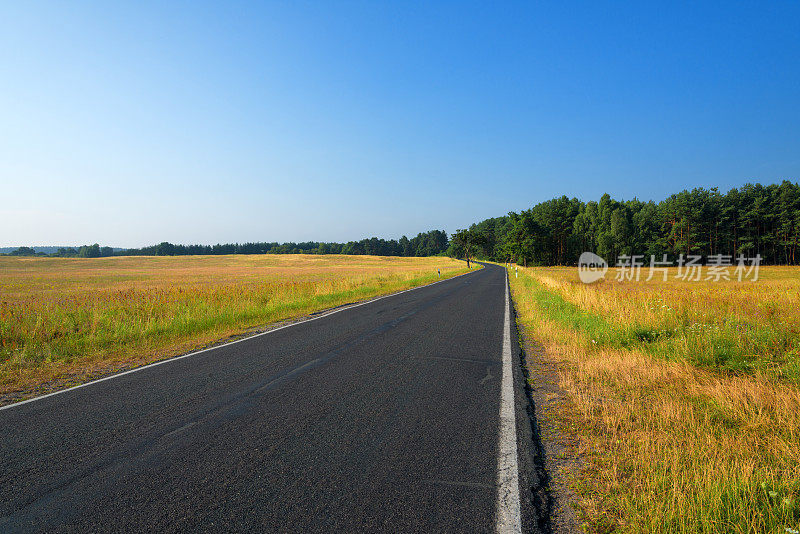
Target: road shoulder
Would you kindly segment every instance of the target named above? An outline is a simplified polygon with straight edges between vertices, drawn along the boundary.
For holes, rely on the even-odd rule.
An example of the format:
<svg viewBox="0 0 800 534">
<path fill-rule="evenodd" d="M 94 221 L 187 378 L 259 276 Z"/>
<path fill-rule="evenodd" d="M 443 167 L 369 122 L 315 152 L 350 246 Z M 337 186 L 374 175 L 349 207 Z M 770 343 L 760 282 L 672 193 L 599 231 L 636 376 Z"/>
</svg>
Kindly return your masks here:
<svg viewBox="0 0 800 534">
<path fill-rule="evenodd" d="M 534 496 L 537 501 L 547 500 L 549 532 L 564 534 L 580 531 L 580 522 L 576 513 L 576 497 L 570 486 L 570 481 L 574 480 L 580 468 L 579 441 L 570 431 L 565 411 L 569 409 L 568 395 L 559 385 L 559 361 L 555 355 L 547 353 L 543 345 L 524 332 L 524 327 L 518 323 L 516 313 L 514 309 L 514 331 L 518 336 L 526 390 L 533 430 L 534 453 L 546 479 L 548 495 Z"/>
</svg>

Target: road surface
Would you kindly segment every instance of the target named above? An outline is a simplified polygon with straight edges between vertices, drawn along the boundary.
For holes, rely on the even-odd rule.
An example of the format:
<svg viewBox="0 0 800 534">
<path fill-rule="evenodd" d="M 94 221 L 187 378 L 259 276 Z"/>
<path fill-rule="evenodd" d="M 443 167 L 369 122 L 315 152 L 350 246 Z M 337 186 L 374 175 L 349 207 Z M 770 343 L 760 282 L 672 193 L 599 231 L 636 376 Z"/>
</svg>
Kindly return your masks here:
<svg viewBox="0 0 800 534">
<path fill-rule="evenodd" d="M 504 269 L 489 264 L 482 270 L 343 310 L 285 328 L 29 402 L 0 409 L 0 532 L 256 531 L 261 532 L 489 532 L 507 530 L 538 531 L 537 491 L 544 484 L 536 477 L 535 452 L 513 321 L 507 326 L 507 286 Z M 504 349 L 508 360 L 505 419 L 501 418 Z M 515 509 L 514 483 L 518 475 L 518 504 Z"/>
</svg>

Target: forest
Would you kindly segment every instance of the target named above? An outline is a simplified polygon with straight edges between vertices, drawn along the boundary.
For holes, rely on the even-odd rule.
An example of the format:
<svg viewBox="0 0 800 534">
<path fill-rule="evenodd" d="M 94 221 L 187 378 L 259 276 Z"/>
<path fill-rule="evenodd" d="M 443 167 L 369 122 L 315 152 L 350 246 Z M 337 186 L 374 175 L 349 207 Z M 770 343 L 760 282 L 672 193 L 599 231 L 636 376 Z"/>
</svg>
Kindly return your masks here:
<svg viewBox="0 0 800 534">
<path fill-rule="evenodd" d="M 256 254 L 335 254 L 419 257 L 440 255 L 447 251 L 449 242 L 447 233 L 440 229 L 421 233 L 410 239 L 404 236 L 397 240 L 386 240 L 375 237 L 346 243 L 326 242 L 306 242 L 294 243 L 262 242 L 236 243 L 209 245 L 185 245 L 166 242 L 142 248 L 116 249 L 95 244 L 78 247 L 59 247 L 49 253 L 38 251 L 31 247 L 20 247 L 7 254 L 15 256 L 85 257 L 89 258 L 115 256 L 154 256 L 199 255 Z"/>
<path fill-rule="evenodd" d="M 750 258 L 760 254 L 762 264 L 798 265 L 800 257 L 800 185 L 785 180 L 779 184 L 748 184 L 722 194 L 717 188 L 684 190 L 659 202 L 637 200 L 616 200 L 606 193 L 597 201 L 585 201 L 564 196 L 539 203 L 527 210 L 481 221 L 455 233 L 451 239 L 445 231 L 435 230 L 422 233 L 413 238 L 381 239 L 376 237 L 344 243 L 328 242 L 262 242 L 207 245 L 184 245 L 165 242 L 142 248 L 116 249 L 95 244 L 76 248 L 62 247 L 49 254 L 26 247 L 17 248 L 9 255 L 35 255 L 91 257 L 130 255 L 313 254 L 377 255 L 386 256 L 431 256 L 443 254 L 462 258 L 467 250 L 472 257 L 497 261 L 512 261 L 525 265 L 574 265 L 583 251 L 595 252 L 614 265 L 620 255 L 637 255 L 676 258 L 679 254 L 708 256 L 722 254 L 735 258 L 741 255 Z"/>
<path fill-rule="evenodd" d="M 449 253 L 455 256 L 463 255 L 463 240 L 467 238 L 474 246 L 474 255 L 480 258 L 498 261 L 511 261 L 527 265 L 575 265 L 581 252 L 588 251 L 596 253 L 614 265 L 620 255 L 644 255 L 647 262 L 653 254 L 659 261 L 665 253 L 671 260 L 681 254 L 708 256 L 720 254 L 735 257 L 760 255 L 762 264 L 797 265 L 800 258 L 800 186 L 789 181 L 771 185 L 749 184 L 722 194 L 717 188 L 684 190 L 660 202 L 633 200 L 614 200 L 607 193 L 597 201 L 584 202 L 576 198 L 561 197 L 537 204 L 527 210 L 481 221 L 462 231 L 461 239 L 452 241 Z"/>
</svg>

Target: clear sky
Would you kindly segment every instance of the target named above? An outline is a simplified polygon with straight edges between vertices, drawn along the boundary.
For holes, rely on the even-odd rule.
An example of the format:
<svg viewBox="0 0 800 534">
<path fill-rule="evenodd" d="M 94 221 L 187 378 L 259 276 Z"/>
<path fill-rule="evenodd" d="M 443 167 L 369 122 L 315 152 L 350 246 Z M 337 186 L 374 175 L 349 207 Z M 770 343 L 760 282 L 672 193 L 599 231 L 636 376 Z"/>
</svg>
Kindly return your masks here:
<svg viewBox="0 0 800 534">
<path fill-rule="evenodd" d="M 0 246 L 98 243 L 116 246 L 141 246 L 165 240 L 180 243 L 327 240 L 345 241 L 374 236 L 393 238 L 434 228 L 448 231 L 564 194 L 590 201 L 607 192 L 618 198 L 661 199 L 684 188 L 717 186 L 724 191 L 751 181 L 800 180 L 800 1 L 785 2 L 618 2 L 277 2 L 273 3 L 129 2 L 4 2 L 0 11 Z"/>
</svg>

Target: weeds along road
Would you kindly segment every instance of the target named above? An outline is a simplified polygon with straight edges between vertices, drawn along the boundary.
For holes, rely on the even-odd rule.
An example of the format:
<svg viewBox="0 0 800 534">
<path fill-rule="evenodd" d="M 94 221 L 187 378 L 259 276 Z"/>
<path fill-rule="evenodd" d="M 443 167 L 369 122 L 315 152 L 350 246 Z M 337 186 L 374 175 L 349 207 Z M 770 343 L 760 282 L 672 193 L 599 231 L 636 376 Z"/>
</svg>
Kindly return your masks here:
<svg viewBox="0 0 800 534">
<path fill-rule="evenodd" d="M 512 314 L 509 328 L 505 270 L 488 264 L 483 270 L 385 298 L 262 335 L 0 410 L 0 532 L 336 531 L 450 532 L 537 530 L 543 510 L 535 505 L 544 483 L 536 478 L 535 451 Z M 507 357 L 505 411 L 501 410 L 504 352 Z"/>
</svg>

